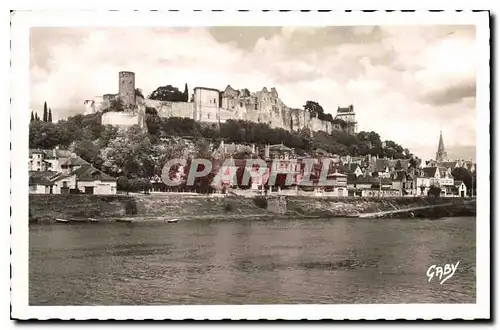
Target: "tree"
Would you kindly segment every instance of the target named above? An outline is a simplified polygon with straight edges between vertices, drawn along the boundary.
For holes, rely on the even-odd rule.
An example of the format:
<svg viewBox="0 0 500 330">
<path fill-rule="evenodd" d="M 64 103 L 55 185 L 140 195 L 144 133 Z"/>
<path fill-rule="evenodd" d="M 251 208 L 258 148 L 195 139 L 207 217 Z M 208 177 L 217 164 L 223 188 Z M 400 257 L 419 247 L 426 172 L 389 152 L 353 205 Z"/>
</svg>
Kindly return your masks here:
<svg viewBox="0 0 500 330">
<path fill-rule="evenodd" d="M 312 116 L 320 118 L 319 117 L 319 116 L 324 114 L 324 110 L 320 104 L 316 102 L 312 101 L 307 101 L 305 105 L 303 106 L 305 110 L 309 112 Z"/>
<path fill-rule="evenodd" d="M 35 121 L 40 121 L 39 117 L 37 113 L 35 113 Z"/>
<path fill-rule="evenodd" d="M 108 111 L 118 112 L 122 112 L 126 109 L 125 108 L 123 101 L 118 97 L 112 100 L 111 99 L 110 105 L 108 109 L 109 109 Z"/>
<path fill-rule="evenodd" d="M 452 170 L 452 175 L 454 179 L 455 180 L 459 180 L 463 181 L 466 186 L 468 191 L 469 191 L 474 188 L 475 191 L 475 184 L 476 182 L 475 177 L 473 181 L 473 175 L 468 169 L 461 167 L 457 167 Z"/>
<path fill-rule="evenodd" d="M 124 191 L 128 193 L 130 190 L 130 183 L 129 179 L 125 176 L 119 176 L 117 180 L 117 190 L 122 191 Z"/>
<path fill-rule="evenodd" d="M 53 122 L 51 109 L 49 108 L 48 118 L 48 122 L 52 123 Z"/>
<path fill-rule="evenodd" d="M 400 160 L 398 160 L 395 165 L 394 169 L 397 170 L 402 170 L 402 165 Z"/>
<path fill-rule="evenodd" d="M 188 102 L 189 100 L 189 95 L 187 83 L 186 82 L 183 94 L 184 98 L 184 102 Z"/>
<path fill-rule="evenodd" d="M 142 90 L 140 88 L 136 88 L 135 91 L 135 93 L 136 97 L 140 97 L 144 99 L 144 96 Z"/>
<path fill-rule="evenodd" d="M 169 85 L 165 86 L 161 86 L 159 87 L 154 91 L 150 94 L 149 98 L 153 100 L 167 101 L 176 102 L 184 102 L 185 97 L 183 93 L 178 90 L 178 88 L 172 86 L 172 85 Z"/>
<path fill-rule="evenodd" d="M 431 186 L 428 191 L 428 196 L 436 198 L 440 196 L 441 194 L 441 189 L 439 187 L 435 186 Z"/>
<path fill-rule="evenodd" d="M 88 140 L 83 140 L 81 141 L 76 141 L 73 147 L 73 151 L 79 156 L 86 161 L 92 164 L 96 165 L 96 167 L 101 167 L 103 161 L 99 159 L 99 154 L 100 150 L 92 141 Z"/>
<path fill-rule="evenodd" d="M 34 121 L 35 119 L 35 118 L 32 110 L 31 112 L 31 116 L 30 123 Z"/>
<path fill-rule="evenodd" d="M 103 159 L 103 170 L 114 175 L 124 175 L 130 178 L 136 178 L 145 177 L 147 174 L 151 149 L 151 144 L 147 133 L 145 133 L 137 126 L 131 126 L 128 130 L 118 133 L 116 138 L 112 139 L 109 143 L 107 147 L 101 150 L 101 156 Z"/>
<path fill-rule="evenodd" d="M 47 122 L 48 118 L 48 113 L 47 104 L 48 103 L 44 102 L 43 118 L 43 121 L 46 122 Z"/>
</svg>

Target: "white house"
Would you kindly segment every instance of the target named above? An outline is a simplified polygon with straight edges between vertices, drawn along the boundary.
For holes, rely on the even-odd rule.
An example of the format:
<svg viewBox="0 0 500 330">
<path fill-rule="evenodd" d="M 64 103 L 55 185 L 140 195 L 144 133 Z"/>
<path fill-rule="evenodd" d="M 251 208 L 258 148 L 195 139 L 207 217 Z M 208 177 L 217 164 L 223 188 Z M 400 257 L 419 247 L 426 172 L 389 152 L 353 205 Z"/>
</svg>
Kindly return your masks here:
<svg viewBox="0 0 500 330">
<path fill-rule="evenodd" d="M 75 170 L 69 173 L 61 173 L 50 179 L 54 183 L 53 192 L 55 194 L 80 193 L 101 195 L 116 194 L 116 179 L 104 173 L 92 166 L 86 165 L 88 166 L 80 166 Z"/>
<path fill-rule="evenodd" d="M 462 197 L 467 197 L 467 188 L 463 181 L 459 180 L 458 180 L 454 182 L 455 192 L 457 196 Z"/>
</svg>

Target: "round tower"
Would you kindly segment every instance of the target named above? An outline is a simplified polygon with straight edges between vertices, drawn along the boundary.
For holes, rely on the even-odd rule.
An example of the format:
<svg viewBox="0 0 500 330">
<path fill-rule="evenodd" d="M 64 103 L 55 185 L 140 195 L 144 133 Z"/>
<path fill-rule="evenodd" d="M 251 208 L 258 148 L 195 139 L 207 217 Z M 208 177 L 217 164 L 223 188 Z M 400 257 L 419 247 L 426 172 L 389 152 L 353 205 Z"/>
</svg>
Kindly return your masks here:
<svg viewBox="0 0 500 330">
<path fill-rule="evenodd" d="M 135 107 L 136 103 L 135 88 L 135 72 L 121 71 L 119 74 L 119 97 L 123 104 L 125 108 L 131 108 Z"/>
</svg>

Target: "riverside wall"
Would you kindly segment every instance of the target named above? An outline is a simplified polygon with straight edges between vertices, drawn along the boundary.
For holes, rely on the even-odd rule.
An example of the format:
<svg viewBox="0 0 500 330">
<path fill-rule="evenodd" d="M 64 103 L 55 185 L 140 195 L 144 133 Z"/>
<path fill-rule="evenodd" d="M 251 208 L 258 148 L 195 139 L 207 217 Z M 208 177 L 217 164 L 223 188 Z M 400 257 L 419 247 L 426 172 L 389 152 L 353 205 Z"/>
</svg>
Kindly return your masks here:
<svg viewBox="0 0 500 330">
<path fill-rule="evenodd" d="M 133 217 L 138 219 L 160 217 L 171 217 L 197 219 L 212 218 L 216 219 L 231 218 L 248 218 L 271 219 L 277 217 L 355 217 L 359 214 L 391 210 L 396 208 L 417 207 L 432 204 L 452 203 L 455 205 L 444 208 L 414 211 L 414 216 L 419 217 L 448 216 L 475 216 L 475 203 L 473 206 L 464 204 L 464 199 L 458 198 L 449 199 L 433 198 L 366 198 L 281 196 L 263 197 L 248 197 L 184 194 L 173 194 L 153 194 L 147 195 L 141 194 L 100 196 L 96 195 L 30 195 L 29 202 L 30 222 L 50 222 L 57 218 L 75 219 L 92 217 L 112 219 L 126 217 Z M 408 214 L 401 213 L 397 217 L 407 217 Z"/>
</svg>

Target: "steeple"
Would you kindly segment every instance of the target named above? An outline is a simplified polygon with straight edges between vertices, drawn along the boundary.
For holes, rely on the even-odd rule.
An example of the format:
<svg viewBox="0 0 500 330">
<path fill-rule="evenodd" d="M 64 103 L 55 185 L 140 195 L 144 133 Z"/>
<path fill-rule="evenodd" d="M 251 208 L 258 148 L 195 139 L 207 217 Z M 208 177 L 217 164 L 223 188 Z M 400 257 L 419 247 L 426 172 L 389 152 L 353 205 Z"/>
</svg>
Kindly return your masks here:
<svg viewBox="0 0 500 330">
<path fill-rule="evenodd" d="M 447 160 L 447 154 L 445 150 L 444 145 L 442 133 L 442 131 L 440 131 L 440 135 L 437 152 L 436 153 L 436 161 L 438 162 L 442 162 L 446 160 Z"/>
</svg>

